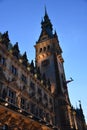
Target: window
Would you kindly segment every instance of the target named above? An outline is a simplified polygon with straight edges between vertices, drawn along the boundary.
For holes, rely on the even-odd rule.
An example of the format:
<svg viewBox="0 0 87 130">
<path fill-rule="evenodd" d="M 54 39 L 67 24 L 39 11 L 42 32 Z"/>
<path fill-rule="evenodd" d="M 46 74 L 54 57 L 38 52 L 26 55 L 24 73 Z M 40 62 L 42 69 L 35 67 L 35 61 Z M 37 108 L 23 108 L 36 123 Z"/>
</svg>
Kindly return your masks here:
<svg viewBox="0 0 87 130">
<path fill-rule="evenodd" d="M 30 108 L 30 104 L 28 103 L 27 103 L 27 108 L 28 112 Z"/>
<path fill-rule="evenodd" d="M 31 80 L 30 87 L 32 90 L 35 90 L 35 85 Z"/>
<path fill-rule="evenodd" d="M 11 90 L 9 90 L 8 99 L 9 102 L 15 104 L 16 98 L 16 92 L 15 92 Z"/>
<path fill-rule="evenodd" d="M 39 109 L 39 117 L 42 118 L 43 118 L 43 110 L 41 109 Z"/>
<path fill-rule="evenodd" d="M 33 114 L 35 114 L 36 107 L 34 103 L 31 102 L 30 105 L 30 112 Z"/>
<path fill-rule="evenodd" d="M 48 66 L 50 62 L 49 61 L 47 58 L 46 60 L 42 61 L 42 67 Z"/>
<path fill-rule="evenodd" d="M 29 96 L 30 98 L 35 96 L 35 84 L 31 81 L 30 85 Z"/>
<path fill-rule="evenodd" d="M 7 95 L 7 90 L 4 88 L 2 92 L 2 98 L 5 99 L 6 99 Z"/>
<path fill-rule="evenodd" d="M 44 47 L 44 51 L 46 51 L 46 47 Z"/>
<path fill-rule="evenodd" d="M 6 59 L 4 57 L 0 56 L 0 64 L 5 65 L 6 65 Z"/>
<path fill-rule="evenodd" d="M 45 95 L 44 93 L 44 98 L 47 102 L 48 100 L 46 93 Z"/>
<path fill-rule="evenodd" d="M 1 94 L 3 85 L 0 81 L 0 96 L 1 98 Z"/>
<path fill-rule="evenodd" d="M 36 107 L 35 115 L 38 116 L 39 112 L 38 107 Z"/>
<path fill-rule="evenodd" d="M 49 102 L 51 105 L 52 103 L 52 99 L 50 97 Z"/>
<path fill-rule="evenodd" d="M 22 73 L 21 80 L 25 83 L 27 83 L 26 75 L 25 77 Z"/>
<path fill-rule="evenodd" d="M 14 75 L 17 75 L 17 70 L 12 64 L 11 70 Z"/>
<path fill-rule="evenodd" d="M 48 51 L 50 48 L 49 44 L 47 47 Z"/>
<path fill-rule="evenodd" d="M 49 113 L 46 113 L 46 121 L 49 122 L 50 122 L 50 118 Z"/>
<path fill-rule="evenodd" d="M 21 98 L 21 108 L 24 109 L 26 108 L 26 100 L 23 98 Z"/>
<path fill-rule="evenodd" d="M 38 88 L 38 94 L 41 95 L 42 95 L 42 92 L 40 88 Z"/>
<path fill-rule="evenodd" d="M 45 40 L 49 37 L 45 36 L 44 37 L 43 36 L 41 40 Z"/>
<path fill-rule="evenodd" d="M 48 108 L 48 98 L 46 93 L 44 93 L 43 102 L 44 107 Z"/>
<path fill-rule="evenodd" d="M 38 101 L 38 103 L 42 104 L 42 97 L 39 97 L 37 101 Z"/>
<path fill-rule="evenodd" d="M 40 48 L 40 54 L 42 52 L 42 48 Z"/>
</svg>

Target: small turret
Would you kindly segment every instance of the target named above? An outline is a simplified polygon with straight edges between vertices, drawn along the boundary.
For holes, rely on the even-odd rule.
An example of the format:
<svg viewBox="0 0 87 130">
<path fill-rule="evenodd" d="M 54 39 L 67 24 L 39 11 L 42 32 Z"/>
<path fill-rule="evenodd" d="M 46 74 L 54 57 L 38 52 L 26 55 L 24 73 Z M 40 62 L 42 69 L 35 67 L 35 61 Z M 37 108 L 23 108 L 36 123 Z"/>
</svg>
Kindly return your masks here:
<svg viewBox="0 0 87 130">
<path fill-rule="evenodd" d="M 17 58 L 19 58 L 20 50 L 19 49 L 18 42 L 16 42 L 14 46 L 12 48 L 12 54 Z"/>
<path fill-rule="evenodd" d="M 54 37 L 53 32 L 52 24 L 47 13 L 46 6 L 45 9 L 45 14 L 41 22 L 41 28 L 42 28 L 39 38 L 40 39 L 36 42 L 38 43 L 44 41 L 44 39 L 49 39 Z"/>
<path fill-rule="evenodd" d="M 80 110 L 82 110 L 81 101 L 79 99 L 79 106 Z"/>
<path fill-rule="evenodd" d="M 1 39 L 3 40 L 1 40 L 4 45 L 8 48 L 9 42 L 10 42 L 8 32 L 7 30 L 5 33 L 1 35 Z"/>
<path fill-rule="evenodd" d="M 46 30 L 47 32 L 48 28 L 52 33 L 53 28 L 52 30 L 52 25 L 48 15 L 47 13 L 46 6 L 45 8 L 45 13 L 44 18 L 41 23 L 42 27 L 42 30 Z"/>
<path fill-rule="evenodd" d="M 83 113 L 82 104 L 81 106 L 81 101 L 79 99 L 79 108 L 76 109 L 76 114 L 79 119 L 84 122 L 85 122 L 85 118 Z"/>
</svg>

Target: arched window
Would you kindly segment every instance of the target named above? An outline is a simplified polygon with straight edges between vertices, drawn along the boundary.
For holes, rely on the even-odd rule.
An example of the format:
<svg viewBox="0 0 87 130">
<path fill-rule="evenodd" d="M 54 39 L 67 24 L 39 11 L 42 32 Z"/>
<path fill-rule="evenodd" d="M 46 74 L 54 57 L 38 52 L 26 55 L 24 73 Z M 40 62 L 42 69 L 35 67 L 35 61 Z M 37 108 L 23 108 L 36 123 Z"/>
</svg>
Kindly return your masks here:
<svg viewBox="0 0 87 130">
<path fill-rule="evenodd" d="M 50 49 L 50 45 L 48 45 L 47 48 L 48 51 Z"/>
<path fill-rule="evenodd" d="M 46 47 L 44 47 L 44 51 L 46 51 Z"/>
<path fill-rule="evenodd" d="M 40 48 L 40 54 L 42 52 L 42 48 Z"/>
</svg>

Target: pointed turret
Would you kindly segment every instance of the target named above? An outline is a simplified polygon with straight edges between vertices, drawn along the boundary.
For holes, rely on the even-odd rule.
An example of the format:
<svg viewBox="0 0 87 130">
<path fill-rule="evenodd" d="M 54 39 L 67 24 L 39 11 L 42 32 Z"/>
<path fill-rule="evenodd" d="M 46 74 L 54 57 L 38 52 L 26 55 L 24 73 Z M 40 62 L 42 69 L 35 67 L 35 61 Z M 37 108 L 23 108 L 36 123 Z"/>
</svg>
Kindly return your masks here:
<svg viewBox="0 0 87 130">
<path fill-rule="evenodd" d="M 44 19 L 41 23 L 42 27 L 42 29 L 47 31 L 49 29 L 52 33 L 53 28 L 52 30 L 52 25 L 47 12 L 46 7 L 45 8 L 45 12 Z"/>
<path fill-rule="evenodd" d="M 18 42 L 16 42 L 14 46 L 13 46 L 11 50 L 12 50 L 12 53 L 18 60 L 20 52 L 18 44 Z"/>
<path fill-rule="evenodd" d="M 53 31 L 52 24 L 50 20 L 47 12 L 46 7 L 45 8 L 45 14 L 41 22 L 41 30 L 42 28 L 41 33 L 39 39 L 37 42 L 37 43 L 42 42 L 45 38 L 49 38 L 47 39 L 52 38 L 53 38 L 54 34 L 53 36 Z"/>
<path fill-rule="evenodd" d="M 83 113 L 82 104 L 81 106 L 81 101 L 79 99 L 79 108 L 76 109 L 76 114 L 79 119 L 83 122 L 85 123 L 85 118 Z"/>
<path fill-rule="evenodd" d="M 80 99 L 79 101 L 79 107 L 81 111 L 82 109 L 82 107 Z"/>
</svg>

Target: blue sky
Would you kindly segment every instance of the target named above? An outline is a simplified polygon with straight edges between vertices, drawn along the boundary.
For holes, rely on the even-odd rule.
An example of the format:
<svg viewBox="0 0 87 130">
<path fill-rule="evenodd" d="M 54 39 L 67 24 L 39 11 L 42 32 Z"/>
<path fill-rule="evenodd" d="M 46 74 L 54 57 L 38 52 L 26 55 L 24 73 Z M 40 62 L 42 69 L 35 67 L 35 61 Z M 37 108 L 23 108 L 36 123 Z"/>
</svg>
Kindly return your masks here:
<svg viewBox="0 0 87 130">
<path fill-rule="evenodd" d="M 61 45 L 63 51 L 64 65 L 66 75 L 66 79 L 68 79 L 71 77 L 75 80 L 69 84 L 68 85 L 69 90 L 69 94 L 71 101 L 71 102 L 74 106 L 75 107 L 79 105 L 78 100 L 81 100 L 82 105 L 84 112 L 86 120 L 87 122 L 87 70 L 87 41 L 87 0 L 30 0 L 0 0 L 0 32 L 4 33 L 4 32 L 8 30 L 10 39 L 13 45 L 16 42 L 18 42 L 21 53 L 27 52 L 27 55 L 30 62 L 32 60 L 30 59 L 35 59 L 35 53 L 34 46 L 39 37 L 41 29 L 41 21 L 44 15 L 44 7 L 46 4 L 47 11 L 51 21 L 53 25 L 54 30 L 56 30 L 59 38 L 60 43 L 60 47 Z"/>
</svg>

